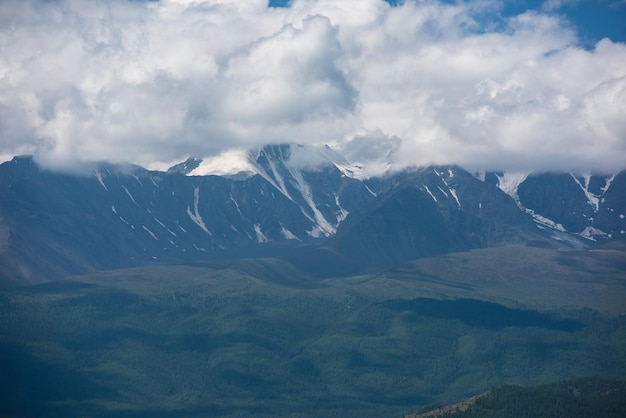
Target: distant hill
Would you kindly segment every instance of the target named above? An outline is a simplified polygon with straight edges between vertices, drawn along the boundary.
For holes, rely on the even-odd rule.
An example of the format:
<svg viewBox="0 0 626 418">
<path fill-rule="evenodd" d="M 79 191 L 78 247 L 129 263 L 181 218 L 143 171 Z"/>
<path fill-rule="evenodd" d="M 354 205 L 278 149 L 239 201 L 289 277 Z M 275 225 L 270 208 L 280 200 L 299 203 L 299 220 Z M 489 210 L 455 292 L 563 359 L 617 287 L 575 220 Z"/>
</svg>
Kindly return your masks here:
<svg viewBox="0 0 626 418">
<path fill-rule="evenodd" d="M 447 417 L 458 418 L 474 417 L 489 418 L 518 418 L 522 417 L 545 418 L 565 417 L 570 418 L 623 418 L 626 410 L 626 381 L 594 379 L 576 379 L 563 381 L 559 383 L 529 387 L 511 385 L 501 386 L 467 401 L 445 407 L 440 407 L 428 412 L 406 415 L 405 418 Z"/>
</svg>

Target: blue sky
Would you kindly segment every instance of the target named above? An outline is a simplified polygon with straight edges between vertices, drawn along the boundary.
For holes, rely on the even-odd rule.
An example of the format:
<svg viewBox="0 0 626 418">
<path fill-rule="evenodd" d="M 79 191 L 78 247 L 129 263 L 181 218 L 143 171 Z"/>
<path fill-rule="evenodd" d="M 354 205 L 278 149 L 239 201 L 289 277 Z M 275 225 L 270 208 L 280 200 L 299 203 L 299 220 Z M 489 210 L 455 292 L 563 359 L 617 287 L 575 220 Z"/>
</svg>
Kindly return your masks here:
<svg viewBox="0 0 626 418">
<path fill-rule="evenodd" d="M 607 37 L 614 41 L 622 42 L 626 41 L 626 2 L 610 0 L 581 0 L 573 1 L 561 1 L 561 6 L 551 10 L 544 10 L 544 12 L 554 13 L 562 15 L 576 27 L 582 42 L 585 46 L 594 44 L 603 38 Z M 540 11 L 547 2 L 541 1 L 507 1 L 504 11 L 504 15 L 516 14 L 528 9 L 532 9 Z"/>
<path fill-rule="evenodd" d="M 626 1 L 612 0 L 566 0 L 558 2 L 562 5 L 549 11 L 563 16 L 567 19 L 577 28 L 582 44 L 588 47 L 606 36 L 614 41 L 626 42 Z M 514 0 L 503 2 L 502 17 L 516 15 L 528 10 L 546 11 L 544 6 L 548 2 L 539 0 Z M 270 0 L 269 4 L 274 7 L 288 7 L 290 0 Z M 386 0 L 388 4 L 395 5 L 402 2 L 402 0 Z"/>
</svg>

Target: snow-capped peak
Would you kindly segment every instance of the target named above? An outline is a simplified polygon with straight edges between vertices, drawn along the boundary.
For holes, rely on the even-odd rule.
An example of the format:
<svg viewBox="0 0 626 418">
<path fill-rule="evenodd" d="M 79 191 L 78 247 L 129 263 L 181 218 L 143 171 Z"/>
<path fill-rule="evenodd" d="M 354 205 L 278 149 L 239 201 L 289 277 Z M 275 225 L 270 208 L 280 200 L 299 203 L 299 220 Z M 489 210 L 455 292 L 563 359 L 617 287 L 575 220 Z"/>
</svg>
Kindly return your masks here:
<svg viewBox="0 0 626 418">
<path fill-rule="evenodd" d="M 299 206 L 301 211 L 312 224 L 312 229 L 306 232 L 313 237 L 328 237 L 335 233 L 338 226 L 346 217 L 347 211 L 339 205 L 338 197 L 335 201 L 336 213 L 322 209 L 329 205 L 320 205 L 320 199 L 324 200 L 325 192 L 315 191 L 315 186 L 309 183 L 311 174 L 330 168 L 339 170 L 344 176 L 356 179 L 366 178 L 359 167 L 351 164 L 341 155 L 327 146 L 321 146 L 286 144 L 278 144 L 249 149 L 236 148 L 225 151 L 218 155 L 199 159 L 191 159 L 175 166 L 177 172 L 184 172 L 189 176 L 202 176 L 213 175 L 244 179 L 257 175 L 263 178 L 284 196 Z M 200 219 L 196 211 L 188 210 L 189 216 L 195 221 Z M 264 241 L 264 236 L 260 229 L 255 230 L 259 242 Z"/>
<path fill-rule="evenodd" d="M 227 150 L 216 156 L 207 157 L 203 158 L 196 168 L 188 173 L 189 176 L 204 176 L 208 175 L 227 176 L 238 176 L 249 177 L 258 173 L 256 166 L 251 162 L 250 151 L 245 149 L 236 148 Z"/>
<path fill-rule="evenodd" d="M 352 164 L 343 156 L 327 145 L 319 146 L 283 144 L 248 149 L 236 148 L 227 150 L 217 155 L 205 157 L 201 159 L 191 158 L 184 163 L 176 165 L 176 171 L 180 171 L 180 167 L 191 165 L 192 169 L 182 170 L 189 176 L 201 176 L 212 175 L 234 177 L 249 177 L 256 174 L 265 175 L 267 170 L 262 167 L 259 158 L 263 155 L 272 166 L 277 161 L 292 169 L 313 171 L 325 166 L 333 165 L 345 176 L 357 179 L 364 179 L 368 177 L 360 166 Z"/>
</svg>

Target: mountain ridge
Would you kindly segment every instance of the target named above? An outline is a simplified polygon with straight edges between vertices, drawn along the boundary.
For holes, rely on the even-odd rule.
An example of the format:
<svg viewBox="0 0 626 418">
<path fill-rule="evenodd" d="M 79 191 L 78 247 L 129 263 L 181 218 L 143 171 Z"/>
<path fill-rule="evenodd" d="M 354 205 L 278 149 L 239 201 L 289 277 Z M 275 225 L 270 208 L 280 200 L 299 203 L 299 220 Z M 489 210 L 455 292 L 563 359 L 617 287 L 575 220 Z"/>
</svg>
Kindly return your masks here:
<svg viewBox="0 0 626 418">
<path fill-rule="evenodd" d="M 140 166 L 94 163 L 85 174 L 53 173 L 39 168 L 32 157 L 22 156 L 0 165 L 0 231 L 4 237 L 0 247 L 0 282 L 6 285 L 35 283 L 100 269 L 242 257 L 291 256 L 291 261 L 321 276 L 379 270 L 415 258 L 475 248 L 513 244 L 539 245 L 554 248 L 583 248 L 626 237 L 626 170 L 609 176 L 540 173 L 527 175 L 513 187 L 505 182 L 505 173 L 486 173 L 478 177 L 457 166 L 429 166 L 369 177 L 331 148 L 312 149 L 291 144 L 262 147 L 245 155 L 255 158 L 249 165 L 253 171 L 211 175 L 191 175 L 204 161 L 194 157 L 171 168 L 168 172 L 146 170 Z"/>
</svg>

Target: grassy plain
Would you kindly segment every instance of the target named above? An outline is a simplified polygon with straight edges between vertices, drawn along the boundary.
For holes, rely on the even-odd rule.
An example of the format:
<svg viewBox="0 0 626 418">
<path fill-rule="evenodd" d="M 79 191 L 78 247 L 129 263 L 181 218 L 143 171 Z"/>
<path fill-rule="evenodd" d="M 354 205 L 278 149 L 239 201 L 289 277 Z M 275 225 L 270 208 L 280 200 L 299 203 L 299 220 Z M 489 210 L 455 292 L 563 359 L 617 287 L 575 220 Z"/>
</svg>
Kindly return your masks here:
<svg viewBox="0 0 626 418">
<path fill-rule="evenodd" d="M 243 260 L 188 266 L 163 266 L 101 272 L 58 282 L 0 292 L 0 392 L 0 414 L 20 416 L 127 416 L 184 417 L 188 416 L 399 417 L 432 403 L 453 403 L 502 384 L 535 385 L 583 375 L 626 379 L 626 267 L 621 249 L 607 249 L 584 252 L 560 252 L 528 247 L 506 247 L 422 259 L 375 275 L 313 279 L 282 260 Z"/>
</svg>

